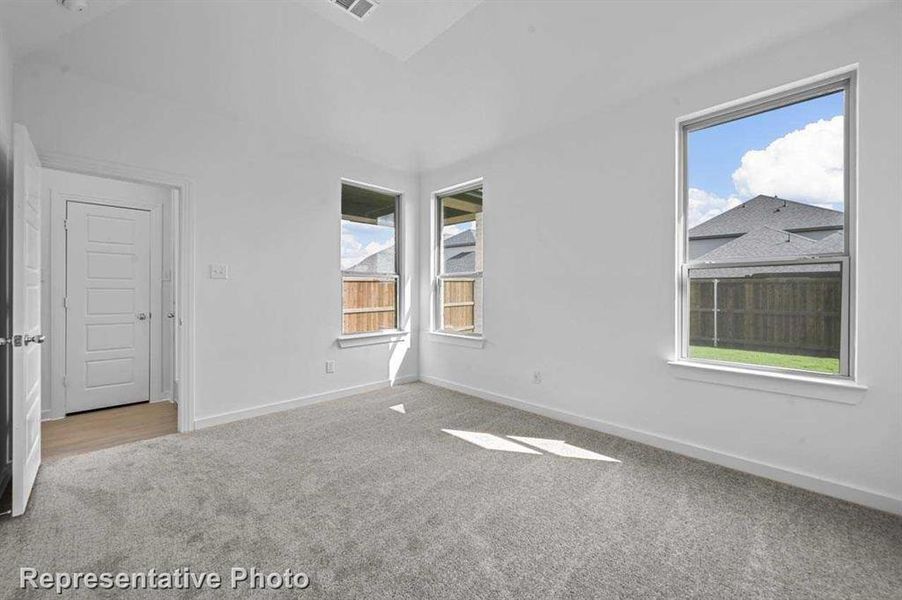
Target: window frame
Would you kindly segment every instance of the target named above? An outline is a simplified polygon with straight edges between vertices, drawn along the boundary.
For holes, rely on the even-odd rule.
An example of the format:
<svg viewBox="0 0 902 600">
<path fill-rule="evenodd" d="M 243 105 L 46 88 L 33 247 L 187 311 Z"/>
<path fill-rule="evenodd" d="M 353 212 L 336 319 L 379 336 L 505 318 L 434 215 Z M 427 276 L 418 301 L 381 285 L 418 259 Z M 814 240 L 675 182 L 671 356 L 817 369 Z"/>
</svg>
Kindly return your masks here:
<svg viewBox="0 0 902 600">
<path fill-rule="evenodd" d="M 438 190 L 432 193 L 432 221 L 431 270 L 432 312 L 430 333 L 464 341 L 472 340 L 478 343 L 480 348 L 485 335 L 484 326 L 484 300 L 485 286 L 484 265 L 482 271 L 463 273 L 447 274 L 443 273 L 442 240 L 443 218 L 442 201 L 444 197 L 481 188 L 485 197 L 484 179 L 480 177 L 475 179 Z M 444 313 L 442 281 L 469 278 L 482 280 L 482 296 L 483 332 L 470 334 L 443 330 L 443 319 Z"/>
<path fill-rule="evenodd" d="M 845 68 L 780 87 L 676 119 L 676 259 L 675 356 L 678 363 L 728 367 L 766 374 L 801 375 L 815 379 L 856 381 L 856 254 L 857 164 L 857 65 Z M 688 260 L 688 136 L 693 132 L 840 91 L 844 92 L 844 251 L 840 253 L 825 253 L 817 256 L 757 261 L 753 260 L 706 261 Z M 817 264 L 838 263 L 841 269 L 842 292 L 840 358 L 840 371 L 835 374 L 782 367 L 693 358 L 689 357 L 689 271 L 693 269 L 731 267 L 763 267 Z"/>
<path fill-rule="evenodd" d="M 363 274 L 346 276 L 341 266 L 341 232 L 339 236 L 339 262 L 338 277 L 339 299 L 339 346 L 344 347 L 351 347 L 363 344 L 374 343 L 373 340 L 396 341 L 398 337 L 409 332 L 402 326 L 401 319 L 404 312 L 403 298 L 404 274 L 405 263 L 403 254 L 404 246 L 403 238 L 404 234 L 403 192 L 389 188 L 347 178 L 341 178 L 339 184 L 339 226 L 344 219 L 340 209 L 342 186 L 347 185 L 395 197 L 394 225 L 395 233 L 395 275 L 375 273 L 371 275 Z M 390 329 L 381 329 L 376 331 L 359 333 L 344 333 L 343 327 L 344 317 L 344 283 L 345 279 L 374 279 L 395 281 L 395 327 Z"/>
</svg>

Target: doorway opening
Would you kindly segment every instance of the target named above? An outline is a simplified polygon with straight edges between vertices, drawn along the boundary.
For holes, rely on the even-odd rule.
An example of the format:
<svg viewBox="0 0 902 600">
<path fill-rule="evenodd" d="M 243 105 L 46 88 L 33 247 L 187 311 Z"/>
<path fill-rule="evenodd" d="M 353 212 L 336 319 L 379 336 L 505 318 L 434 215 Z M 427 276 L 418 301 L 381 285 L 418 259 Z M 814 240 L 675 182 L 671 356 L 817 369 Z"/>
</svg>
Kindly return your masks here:
<svg viewBox="0 0 902 600">
<path fill-rule="evenodd" d="M 178 302 L 179 190 L 166 185 L 133 182 L 45 167 L 42 172 L 42 202 L 44 206 L 43 266 L 42 319 L 51 332 L 43 348 L 42 455 L 47 460 L 177 432 L 179 428 Z"/>
</svg>

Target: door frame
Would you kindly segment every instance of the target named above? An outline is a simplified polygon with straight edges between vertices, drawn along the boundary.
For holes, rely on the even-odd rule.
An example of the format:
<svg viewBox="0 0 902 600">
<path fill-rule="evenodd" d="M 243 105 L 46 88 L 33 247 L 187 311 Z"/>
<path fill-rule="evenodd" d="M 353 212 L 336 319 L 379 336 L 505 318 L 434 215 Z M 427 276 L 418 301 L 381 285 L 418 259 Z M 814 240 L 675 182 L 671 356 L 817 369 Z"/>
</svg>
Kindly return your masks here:
<svg viewBox="0 0 902 600">
<path fill-rule="evenodd" d="M 13 206 L 14 202 L 13 165 L 13 141 L 11 128 L 8 132 L 0 133 L 3 138 L 0 142 L 0 338 L 12 337 L 12 312 L 13 290 L 12 274 L 14 242 L 13 237 Z M 12 387 L 12 345 L 4 342 L 0 347 L 0 424 L 0 442 L 2 446 L 0 450 L 0 516 L 11 513 L 11 508 L 12 464 L 13 424 L 12 417 L 13 392 Z"/>
<path fill-rule="evenodd" d="M 63 153 L 49 152 L 39 153 L 42 164 L 45 168 L 142 184 L 162 186 L 172 190 L 174 201 L 173 217 L 177 226 L 173 228 L 172 237 L 175 248 L 173 281 L 176 287 L 176 332 L 173 350 L 176 362 L 174 374 L 178 388 L 172 390 L 178 400 L 178 432 L 188 432 L 194 430 L 195 399 L 195 276 L 196 272 L 195 233 L 195 222 L 196 208 L 193 193 L 194 184 L 191 179 L 179 174 L 143 168 L 125 164 L 81 157 Z M 59 346 L 65 350 L 65 344 L 53 343 L 55 355 Z M 61 379 L 56 379 L 54 386 L 61 385 Z M 63 260 L 65 265 L 65 244 L 63 243 Z M 54 357 L 54 367 L 59 365 Z M 51 200 L 51 211 L 55 204 Z M 57 391 L 54 387 L 54 399 Z"/>
<path fill-rule="evenodd" d="M 155 402 L 173 398 L 164 398 L 161 391 L 163 314 L 162 310 L 163 204 L 130 198 L 101 198 L 73 193 L 61 193 L 51 190 L 50 203 L 50 227 L 47 233 L 50 237 L 51 257 L 50 307 L 52 344 L 51 349 L 51 373 L 55 375 L 51 381 L 51 408 L 49 418 L 56 419 L 66 417 L 68 404 L 68 388 L 64 386 L 61 374 L 67 373 L 68 344 L 67 327 L 68 312 L 57 300 L 66 295 L 68 271 L 68 235 L 59 235 L 68 213 L 68 203 L 74 202 L 149 212 L 151 233 L 150 240 L 150 271 L 152 284 L 150 290 L 150 309 L 149 388 L 149 402 Z"/>
</svg>

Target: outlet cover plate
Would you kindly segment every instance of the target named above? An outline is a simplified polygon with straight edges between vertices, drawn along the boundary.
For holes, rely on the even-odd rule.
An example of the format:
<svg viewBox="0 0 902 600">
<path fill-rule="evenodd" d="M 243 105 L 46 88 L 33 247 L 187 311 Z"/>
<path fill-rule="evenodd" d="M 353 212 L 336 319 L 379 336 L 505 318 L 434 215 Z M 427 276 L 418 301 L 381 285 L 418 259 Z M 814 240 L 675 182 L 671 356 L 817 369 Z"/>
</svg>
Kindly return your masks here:
<svg viewBox="0 0 902 600">
<path fill-rule="evenodd" d="M 210 264 L 210 279 L 229 279 L 229 266 L 226 264 Z"/>
</svg>

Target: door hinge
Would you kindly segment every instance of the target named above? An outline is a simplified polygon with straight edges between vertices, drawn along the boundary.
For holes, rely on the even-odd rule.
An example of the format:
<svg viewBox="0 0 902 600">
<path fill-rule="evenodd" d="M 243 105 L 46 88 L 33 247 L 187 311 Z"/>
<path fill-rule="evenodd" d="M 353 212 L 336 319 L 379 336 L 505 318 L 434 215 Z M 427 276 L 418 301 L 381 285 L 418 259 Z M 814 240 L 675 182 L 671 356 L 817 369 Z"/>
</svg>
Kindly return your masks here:
<svg viewBox="0 0 902 600">
<path fill-rule="evenodd" d="M 62 385 L 63 387 L 67 387 L 67 378 L 64 374 L 61 379 L 62 379 Z"/>
<path fill-rule="evenodd" d="M 63 307 L 67 309 L 69 308 L 69 305 L 68 296 L 67 296 L 63 298 Z"/>
<path fill-rule="evenodd" d="M 63 220 L 64 230 L 68 231 L 69 227 L 69 222 L 67 218 L 66 218 Z"/>
</svg>

